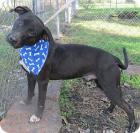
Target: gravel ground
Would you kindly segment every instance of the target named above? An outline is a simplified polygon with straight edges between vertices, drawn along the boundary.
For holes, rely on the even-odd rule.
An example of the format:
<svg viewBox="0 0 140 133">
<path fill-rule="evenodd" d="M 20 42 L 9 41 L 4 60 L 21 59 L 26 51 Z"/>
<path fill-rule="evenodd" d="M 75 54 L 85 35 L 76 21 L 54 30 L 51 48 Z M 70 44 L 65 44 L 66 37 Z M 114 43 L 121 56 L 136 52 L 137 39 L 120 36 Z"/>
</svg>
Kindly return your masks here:
<svg viewBox="0 0 140 133">
<path fill-rule="evenodd" d="M 84 80 L 80 79 L 79 80 L 80 84 L 75 84 L 72 89 L 70 93 L 70 99 L 75 108 L 74 110 L 74 114 L 68 118 L 67 119 L 68 124 L 63 127 L 62 126 L 60 133 L 124 133 L 128 124 L 127 117 L 124 111 L 118 107 L 116 107 L 113 113 L 106 115 L 102 112 L 102 111 L 108 107 L 110 103 L 109 101 L 104 94 L 99 88 L 97 88 L 95 83 L 93 82 L 85 82 Z M 122 91 L 126 101 L 133 107 L 134 107 L 135 111 L 136 118 L 138 119 L 140 115 L 140 91 L 133 89 L 128 86 L 122 86 Z"/>
</svg>

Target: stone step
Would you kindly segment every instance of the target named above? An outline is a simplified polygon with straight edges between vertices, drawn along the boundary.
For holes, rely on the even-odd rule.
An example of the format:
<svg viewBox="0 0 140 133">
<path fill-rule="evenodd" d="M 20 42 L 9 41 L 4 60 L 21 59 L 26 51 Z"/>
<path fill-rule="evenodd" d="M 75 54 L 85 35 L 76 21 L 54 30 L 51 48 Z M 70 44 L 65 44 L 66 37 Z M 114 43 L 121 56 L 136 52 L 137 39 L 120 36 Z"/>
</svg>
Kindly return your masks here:
<svg viewBox="0 0 140 133">
<path fill-rule="evenodd" d="M 40 122 L 35 124 L 31 123 L 29 123 L 29 118 L 34 112 L 37 105 L 37 94 L 33 99 L 31 105 L 26 105 L 20 104 L 20 102 L 21 98 L 17 98 L 17 102 L 14 103 L 7 113 L 7 114 L 6 118 L 1 121 L 0 126 L 1 124 L 0 133 L 4 132 L 9 133 L 58 133 L 62 125 L 61 122 L 59 106 L 58 102 L 59 92 L 60 92 L 59 90 L 62 82 L 60 81 L 54 81 L 49 84 L 46 102 L 45 104 L 45 108 L 44 112 L 43 117 Z"/>
</svg>

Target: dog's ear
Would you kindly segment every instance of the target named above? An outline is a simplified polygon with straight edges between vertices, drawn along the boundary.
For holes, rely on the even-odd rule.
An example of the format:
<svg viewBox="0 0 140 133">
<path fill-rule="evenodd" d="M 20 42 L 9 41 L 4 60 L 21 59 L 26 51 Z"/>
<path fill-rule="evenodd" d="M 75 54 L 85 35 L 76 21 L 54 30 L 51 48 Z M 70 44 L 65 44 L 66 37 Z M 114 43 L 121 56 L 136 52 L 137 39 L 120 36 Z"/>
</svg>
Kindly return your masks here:
<svg viewBox="0 0 140 133">
<path fill-rule="evenodd" d="M 19 14 L 20 15 L 25 14 L 23 13 L 31 12 L 31 11 L 28 7 L 24 6 L 18 6 L 15 8 L 10 10 L 10 12 L 15 12 Z"/>
<path fill-rule="evenodd" d="M 43 39 L 47 40 L 52 43 L 54 43 L 54 40 L 50 31 L 45 25 L 44 27 L 43 34 L 42 38 L 43 36 Z"/>
<path fill-rule="evenodd" d="M 43 38 L 44 40 L 48 40 L 49 41 L 48 35 L 47 34 L 43 34 Z"/>
</svg>

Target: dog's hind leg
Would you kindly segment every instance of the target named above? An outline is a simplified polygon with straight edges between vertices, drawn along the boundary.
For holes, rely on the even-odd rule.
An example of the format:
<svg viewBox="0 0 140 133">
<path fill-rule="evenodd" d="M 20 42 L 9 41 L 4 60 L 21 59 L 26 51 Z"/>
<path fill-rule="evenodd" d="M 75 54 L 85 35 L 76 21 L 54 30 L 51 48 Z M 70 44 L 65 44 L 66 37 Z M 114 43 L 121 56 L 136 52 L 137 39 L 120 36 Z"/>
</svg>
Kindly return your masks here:
<svg viewBox="0 0 140 133">
<path fill-rule="evenodd" d="M 132 109 L 128 103 L 124 100 L 123 99 L 122 97 L 121 103 L 118 104 L 118 106 L 122 108 L 124 111 L 125 109 L 125 111 L 127 114 L 129 119 L 129 123 L 128 132 L 131 133 L 135 131 L 138 127 L 139 126 L 138 123 L 135 122 L 134 110 Z"/>
<path fill-rule="evenodd" d="M 115 106 L 113 105 L 117 105 L 121 108 L 126 112 L 129 119 L 129 127 L 128 129 L 129 133 L 132 133 L 132 131 L 135 131 L 138 125 L 136 124 L 135 120 L 134 111 L 130 106 L 122 97 L 121 93 L 118 93 L 118 90 L 121 92 L 120 88 L 116 88 L 116 87 L 114 88 L 105 88 L 108 89 L 104 91 L 106 95 L 110 100 L 112 104 L 110 104 L 112 105 L 108 108 L 110 112 L 111 111 L 113 110 Z"/>
<path fill-rule="evenodd" d="M 113 103 L 117 103 L 115 104 L 117 105 L 124 110 L 127 114 L 129 120 L 129 124 L 128 131 L 130 133 L 134 132 L 138 127 L 138 124 L 135 122 L 134 109 L 132 109 L 130 105 L 121 97 L 117 100 L 112 98 L 113 97 L 109 97 L 112 99 Z"/>
<path fill-rule="evenodd" d="M 112 113 L 116 105 L 114 103 L 110 102 L 110 106 L 106 109 L 105 108 L 103 112 L 107 114 L 110 113 Z M 97 85 L 97 87 L 99 87 L 103 92 L 103 89 L 100 84 L 99 85 L 98 79 L 96 79 L 94 80 Z"/>
<path fill-rule="evenodd" d="M 138 126 L 135 121 L 134 111 L 130 106 L 122 97 L 122 93 L 120 87 L 118 85 L 119 75 L 120 74 L 115 71 L 111 70 L 110 71 L 106 71 L 99 76 L 98 77 L 98 81 L 104 92 L 109 99 L 114 105 L 118 105 L 121 108 L 126 112 L 129 119 L 129 133 L 131 133 L 136 130 L 137 126 Z M 113 104 L 112 107 L 110 108 L 113 108 Z"/>
<path fill-rule="evenodd" d="M 33 96 L 34 96 L 34 91 L 36 83 L 36 78 L 35 80 L 34 76 L 28 73 L 27 73 L 28 87 L 28 92 L 27 97 L 24 101 L 25 104 L 30 104 L 31 101 Z"/>
</svg>

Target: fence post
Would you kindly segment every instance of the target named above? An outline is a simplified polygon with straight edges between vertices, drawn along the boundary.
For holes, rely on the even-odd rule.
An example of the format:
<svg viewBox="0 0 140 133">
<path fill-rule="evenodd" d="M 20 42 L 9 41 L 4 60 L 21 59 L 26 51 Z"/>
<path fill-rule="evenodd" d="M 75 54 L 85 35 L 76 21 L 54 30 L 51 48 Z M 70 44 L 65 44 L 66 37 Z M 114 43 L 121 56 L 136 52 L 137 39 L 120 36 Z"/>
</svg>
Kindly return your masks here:
<svg viewBox="0 0 140 133">
<path fill-rule="evenodd" d="M 65 10 L 65 21 L 66 23 L 70 23 L 71 21 L 71 9 L 72 11 L 71 7 L 71 3 Z M 65 4 L 67 4 L 68 0 L 65 0 Z"/>
<path fill-rule="evenodd" d="M 76 10 L 77 6 L 76 3 L 77 5 L 76 1 L 78 0 L 76 0 L 72 2 L 72 7 L 71 14 L 72 16 L 76 14 Z"/>
<path fill-rule="evenodd" d="M 72 2 L 65 10 L 65 21 L 66 23 L 70 23 L 71 21 L 72 16 L 76 14 L 76 10 L 78 9 L 78 0 L 76 0 Z M 68 0 L 65 0 L 65 4 L 67 4 Z"/>
<path fill-rule="evenodd" d="M 37 1 L 36 0 L 32 0 L 32 9 L 34 14 L 36 14 L 36 9 Z"/>
<path fill-rule="evenodd" d="M 14 9 L 16 6 L 16 0 L 14 0 Z"/>
<path fill-rule="evenodd" d="M 118 1 L 116 0 L 116 9 L 117 7 Z"/>
<path fill-rule="evenodd" d="M 67 24 L 68 20 L 68 8 L 66 8 L 65 11 L 65 21 Z M 65 5 L 67 2 L 67 0 L 65 0 Z"/>
<path fill-rule="evenodd" d="M 14 2 L 14 9 L 16 6 L 16 0 L 12 1 Z M 16 18 L 15 13 L 14 15 L 14 21 Z"/>
<path fill-rule="evenodd" d="M 56 31 L 57 29 L 56 33 L 57 31 L 56 36 L 58 40 L 60 37 L 60 24 L 59 13 L 56 18 Z M 56 10 L 58 11 L 60 7 L 60 0 L 56 0 Z"/>
<path fill-rule="evenodd" d="M 68 9 L 68 15 L 67 13 L 68 18 L 67 22 L 70 23 L 71 23 L 71 16 L 72 12 L 71 14 L 72 10 L 72 4 L 69 5 L 67 11 Z"/>
<path fill-rule="evenodd" d="M 76 11 L 79 7 L 79 0 L 76 0 Z"/>
<path fill-rule="evenodd" d="M 112 1 L 110 0 L 110 9 L 111 7 Z"/>
</svg>

